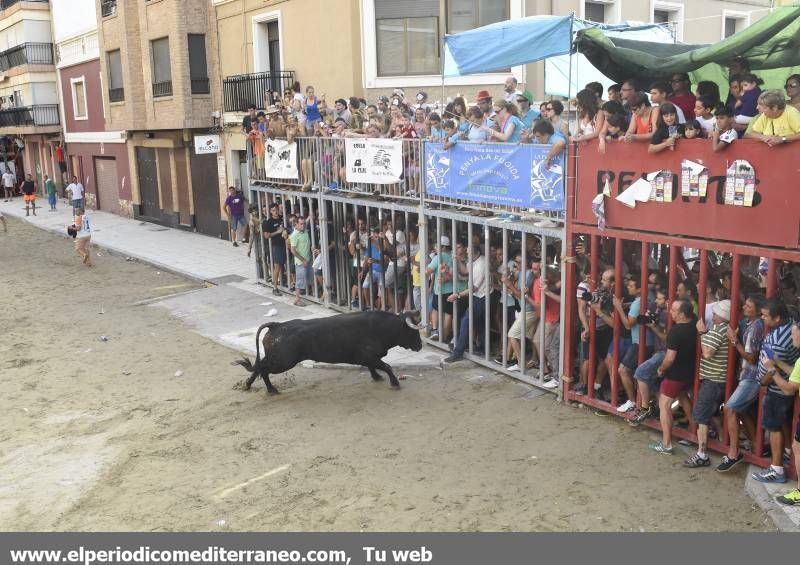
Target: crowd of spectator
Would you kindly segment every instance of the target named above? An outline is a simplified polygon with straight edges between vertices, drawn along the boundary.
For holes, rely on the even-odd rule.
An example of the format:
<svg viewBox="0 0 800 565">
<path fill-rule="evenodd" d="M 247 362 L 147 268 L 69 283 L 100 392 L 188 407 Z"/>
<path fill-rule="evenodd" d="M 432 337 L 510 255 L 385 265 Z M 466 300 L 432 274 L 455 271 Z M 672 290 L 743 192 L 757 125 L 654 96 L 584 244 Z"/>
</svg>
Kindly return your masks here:
<svg viewBox="0 0 800 565">
<path fill-rule="evenodd" d="M 586 395 L 589 382 L 593 382 L 594 397 L 611 402 L 609 375 L 616 372 L 622 385 L 616 408 L 635 428 L 651 417 L 660 420 L 662 439 L 649 445 L 655 453 L 674 454 L 673 425 L 697 426 L 697 451 L 683 463 L 690 468 L 709 467 L 708 439 L 730 437 L 728 451 L 715 469 L 725 473 L 743 460 L 741 444 L 752 450 L 757 443 L 757 413 L 760 409 L 766 449 L 762 455 L 771 459 L 770 467 L 752 476 L 756 480 L 769 483 L 786 483 L 785 468 L 794 449 L 795 464 L 800 467 L 800 427 L 792 440 L 791 425 L 796 394 L 800 388 L 800 299 L 797 292 L 800 265 L 779 261 L 776 272 L 779 287 L 775 297 L 767 299 L 766 262 L 754 257 L 742 261 L 736 300 L 741 306 L 741 314 L 731 310 L 734 274 L 730 254 L 710 254 L 705 285 L 700 287 L 700 258 L 685 250 L 678 254 L 674 288 L 670 289 L 665 250 L 654 249 L 650 257 L 641 258 L 641 245 L 623 245 L 623 264 L 614 269 L 611 250 L 601 242 L 600 249 L 593 250 L 580 238 L 575 243 L 578 282 L 576 291 L 580 336 L 580 371 L 573 390 L 579 395 Z M 614 314 L 619 317 L 618 365 L 614 367 Z M 590 280 L 590 253 L 597 253 L 599 281 Z M 800 489 L 779 497 L 784 504 L 800 504 Z M 625 278 L 622 293 L 615 293 L 615 272 L 621 272 Z M 648 289 L 640 289 L 642 268 L 647 272 Z M 590 363 L 590 335 L 594 336 L 595 361 Z M 732 394 L 725 400 L 726 385 L 732 379 Z M 761 388 L 767 389 L 760 407 L 758 401 Z M 593 365 L 595 372 L 590 380 L 589 370 Z"/>
</svg>

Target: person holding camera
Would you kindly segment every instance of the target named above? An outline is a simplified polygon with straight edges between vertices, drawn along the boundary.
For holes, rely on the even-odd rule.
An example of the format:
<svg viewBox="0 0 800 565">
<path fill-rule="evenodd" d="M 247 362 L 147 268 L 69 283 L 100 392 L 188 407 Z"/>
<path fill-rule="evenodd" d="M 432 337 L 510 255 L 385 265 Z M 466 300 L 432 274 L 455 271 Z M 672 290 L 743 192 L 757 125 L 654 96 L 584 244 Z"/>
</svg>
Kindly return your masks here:
<svg viewBox="0 0 800 565">
<path fill-rule="evenodd" d="M 611 290 L 614 286 L 614 269 L 607 269 L 602 272 L 599 288 L 592 290 L 593 281 L 589 278 L 579 284 L 577 291 L 579 317 L 583 328 L 581 334 L 583 363 L 581 369 L 580 385 L 575 389 L 577 394 L 586 394 L 587 390 L 590 348 L 588 343 L 590 334 L 589 327 L 590 313 L 593 309 L 596 313 L 595 322 L 595 337 L 597 364 L 594 389 L 599 391 L 608 373 L 606 364 L 604 360 L 613 339 L 613 320 L 610 316 L 613 311 L 613 302 Z"/>
<path fill-rule="evenodd" d="M 693 419 L 697 424 L 698 452 L 684 462 L 684 467 L 695 468 L 709 466 L 711 461 L 706 452 L 710 424 L 713 417 L 718 413 L 720 405 L 724 402 L 727 374 L 729 343 L 727 336 L 730 318 L 730 300 L 725 299 L 715 302 L 712 309 L 712 325 L 707 328 L 704 319 L 698 319 L 696 326 L 701 336 L 700 387 L 694 403 Z"/>
<path fill-rule="evenodd" d="M 656 320 L 650 316 L 641 313 L 641 297 L 640 280 L 638 276 L 634 275 L 626 281 L 626 290 L 631 297 L 635 297 L 629 308 L 627 314 L 624 310 L 622 299 L 615 296 L 613 300 L 614 307 L 620 317 L 621 323 L 631 334 L 631 345 L 622 357 L 618 369 L 622 385 L 628 398 L 624 403 L 617 407 L 617 412 L 625 413 L 635 409 L 636 389 L 633 375 L 638 367 L 640 330 L 640 325 L 646 325 Z M 647 328 L 645 334 L 646 338 L 645 345 L 645 358 L 649 358 L 653 351 L 653 331 Z"/>
<path fill-rule="evenodd" d="M 651 397 L 651 390 L 657 390 L 659 378 L 657 371 L 661 364 L 666 353 L 667 297 L 666 290 L 658 289 L 655 294 L 655 300 L 646 313 L 637 320 L 641 324 L 645 324 L 653 336 L 653 352 L 652 356 L 636 368 L 633 376 L 642 401 L 642 406 L 634 415 L 629 422 L 632 426 L 636 427 L 647 418 L 655 414 L 655 405 Z"/>
<path fill-rule="evenodd" d="M 672 408 L 673 401 L 678 400 L 689 420 L 689 427 L 693 425 L 692 414 L 692 402 L 688 395 L 694 380 L 697 348 L 697 335 L 696 320 L 692 303 L 687 300 L 675 300 L 671 305 L 670 314 L 674 323 L 668 333 L 666 342 L 667 348 L 664 358 L 656 373 L 663 378 L 660 387 L 659 405 L 662 440 L 649 444 L 649 449 L 657 453 L 673 455 L 672 437 L 673 417 Z"/>
</svg>

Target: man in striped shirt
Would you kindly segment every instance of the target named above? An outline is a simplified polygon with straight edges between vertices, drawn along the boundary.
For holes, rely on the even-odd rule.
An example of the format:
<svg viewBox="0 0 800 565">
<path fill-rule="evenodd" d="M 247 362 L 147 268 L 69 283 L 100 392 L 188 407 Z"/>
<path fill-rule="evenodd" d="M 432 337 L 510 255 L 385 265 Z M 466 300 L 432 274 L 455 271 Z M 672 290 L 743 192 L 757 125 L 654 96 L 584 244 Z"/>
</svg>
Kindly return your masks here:
<svg viewBox="0 0 800 565">
<path fill-rule="evenodd" d="M 684 462 L 684 466 L 691 468 L 710 466 L 710 459 L 706 452 L 710 424 L 713 417 L 717 414 L 724 399 L 727 375 L 729 341 L 727 337 L 727 330 L 730 319 L 730 300 L 722 300 L 715 303 L 712 308 L 712 326 L 707 328 L 703 319 L 698 320 L 697 329 L 701 336 L 701 344 L 702 354 L 700 362 L 700 375 L 701 381 L 699 391 L 693 407 L 693 417 L 697 424 L 698 452 Z"/>
<path fill-rule="evenodd" d="M 773 379 L 776 367 L 769 368 L 769 361 L 777 360 L 793 365 L 800 357 L 800 350 L 793 345 L 791 337 L 792 322 L 785 304 L 778 299 L 768 299 L 762 307 L 762 317 L 768 334 L 764 340 L 759 358 L 758 371 L 762 386 L 768 386 L 762 407 L 762 426 L 769 434 L 771 453 L 771 466 L 760 473 L 752 473 L 752 479 L 767 483 L 785 483 L 787 479 L 783 466 L 784 438 L 788 438 L 789 427 L 791 420 L 795 396 L 786 394 Z"/>
</svg>

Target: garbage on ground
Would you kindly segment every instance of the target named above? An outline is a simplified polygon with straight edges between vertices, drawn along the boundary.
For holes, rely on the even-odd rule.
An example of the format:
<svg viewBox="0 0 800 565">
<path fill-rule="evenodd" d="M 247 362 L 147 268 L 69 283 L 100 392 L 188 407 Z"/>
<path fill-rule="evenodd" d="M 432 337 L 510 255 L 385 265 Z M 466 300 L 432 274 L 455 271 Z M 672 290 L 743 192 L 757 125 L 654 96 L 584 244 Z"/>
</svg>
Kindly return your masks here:
<svg viewBox="0 0 800 565">
<path fill-rule="evenodd" d="M 278 313 L 277 309 L 273 308 L 263 315 L 266 317 L 270 317 L 274 316 Z"/>
<path fill-rule="evenodd" d="M 99 340 L 105 342 L 109 341 L 109 337 L 104 335 L 101 335 L 99 338 Z"/>
<path fill-rule="evenodd" d="M 177 370 L 174 375 L 176 377 L 181 377 L 183 375 L 183 371 L 181 370 Z"/>
</svg>

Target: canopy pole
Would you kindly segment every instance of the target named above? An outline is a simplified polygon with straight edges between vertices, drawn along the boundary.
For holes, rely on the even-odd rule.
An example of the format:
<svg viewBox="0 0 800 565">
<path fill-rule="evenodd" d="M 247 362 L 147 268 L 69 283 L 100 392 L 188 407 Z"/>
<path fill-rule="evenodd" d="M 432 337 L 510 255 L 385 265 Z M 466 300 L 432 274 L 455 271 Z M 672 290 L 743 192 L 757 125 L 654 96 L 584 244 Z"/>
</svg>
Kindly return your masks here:
<svg viewBox="0 0 800 565">
<path fill-rule="evenodd" d="M 568 116 L 568 130 L 570 130 L 571 122 L 571 107 L 569 107 L 572 94 L 572 83 L 573 79 L 572 74 L 573 60 L 574 56 L 573 49 L 574 40 L 573 35 L 575 14 L 572 11 L 570 22 L 570 30 L 569 34 L 570 42 L 568 76 L 568 94 L 567 101 L 569 109 Z"/>
<path fill-rule="evenodd" d="M 444 73 L 446 36 L 444 36 L 442 40 L 441 49 L 440 61 L 441 81 L 441 96 L 440 94 L 441 105 L 442 105 L 439 111 L 440 116 L 443 122 L 445 118 L 444 113 L 444 108 L 446 107 L 445 98 L 445 80 Z"/>
</svg>

